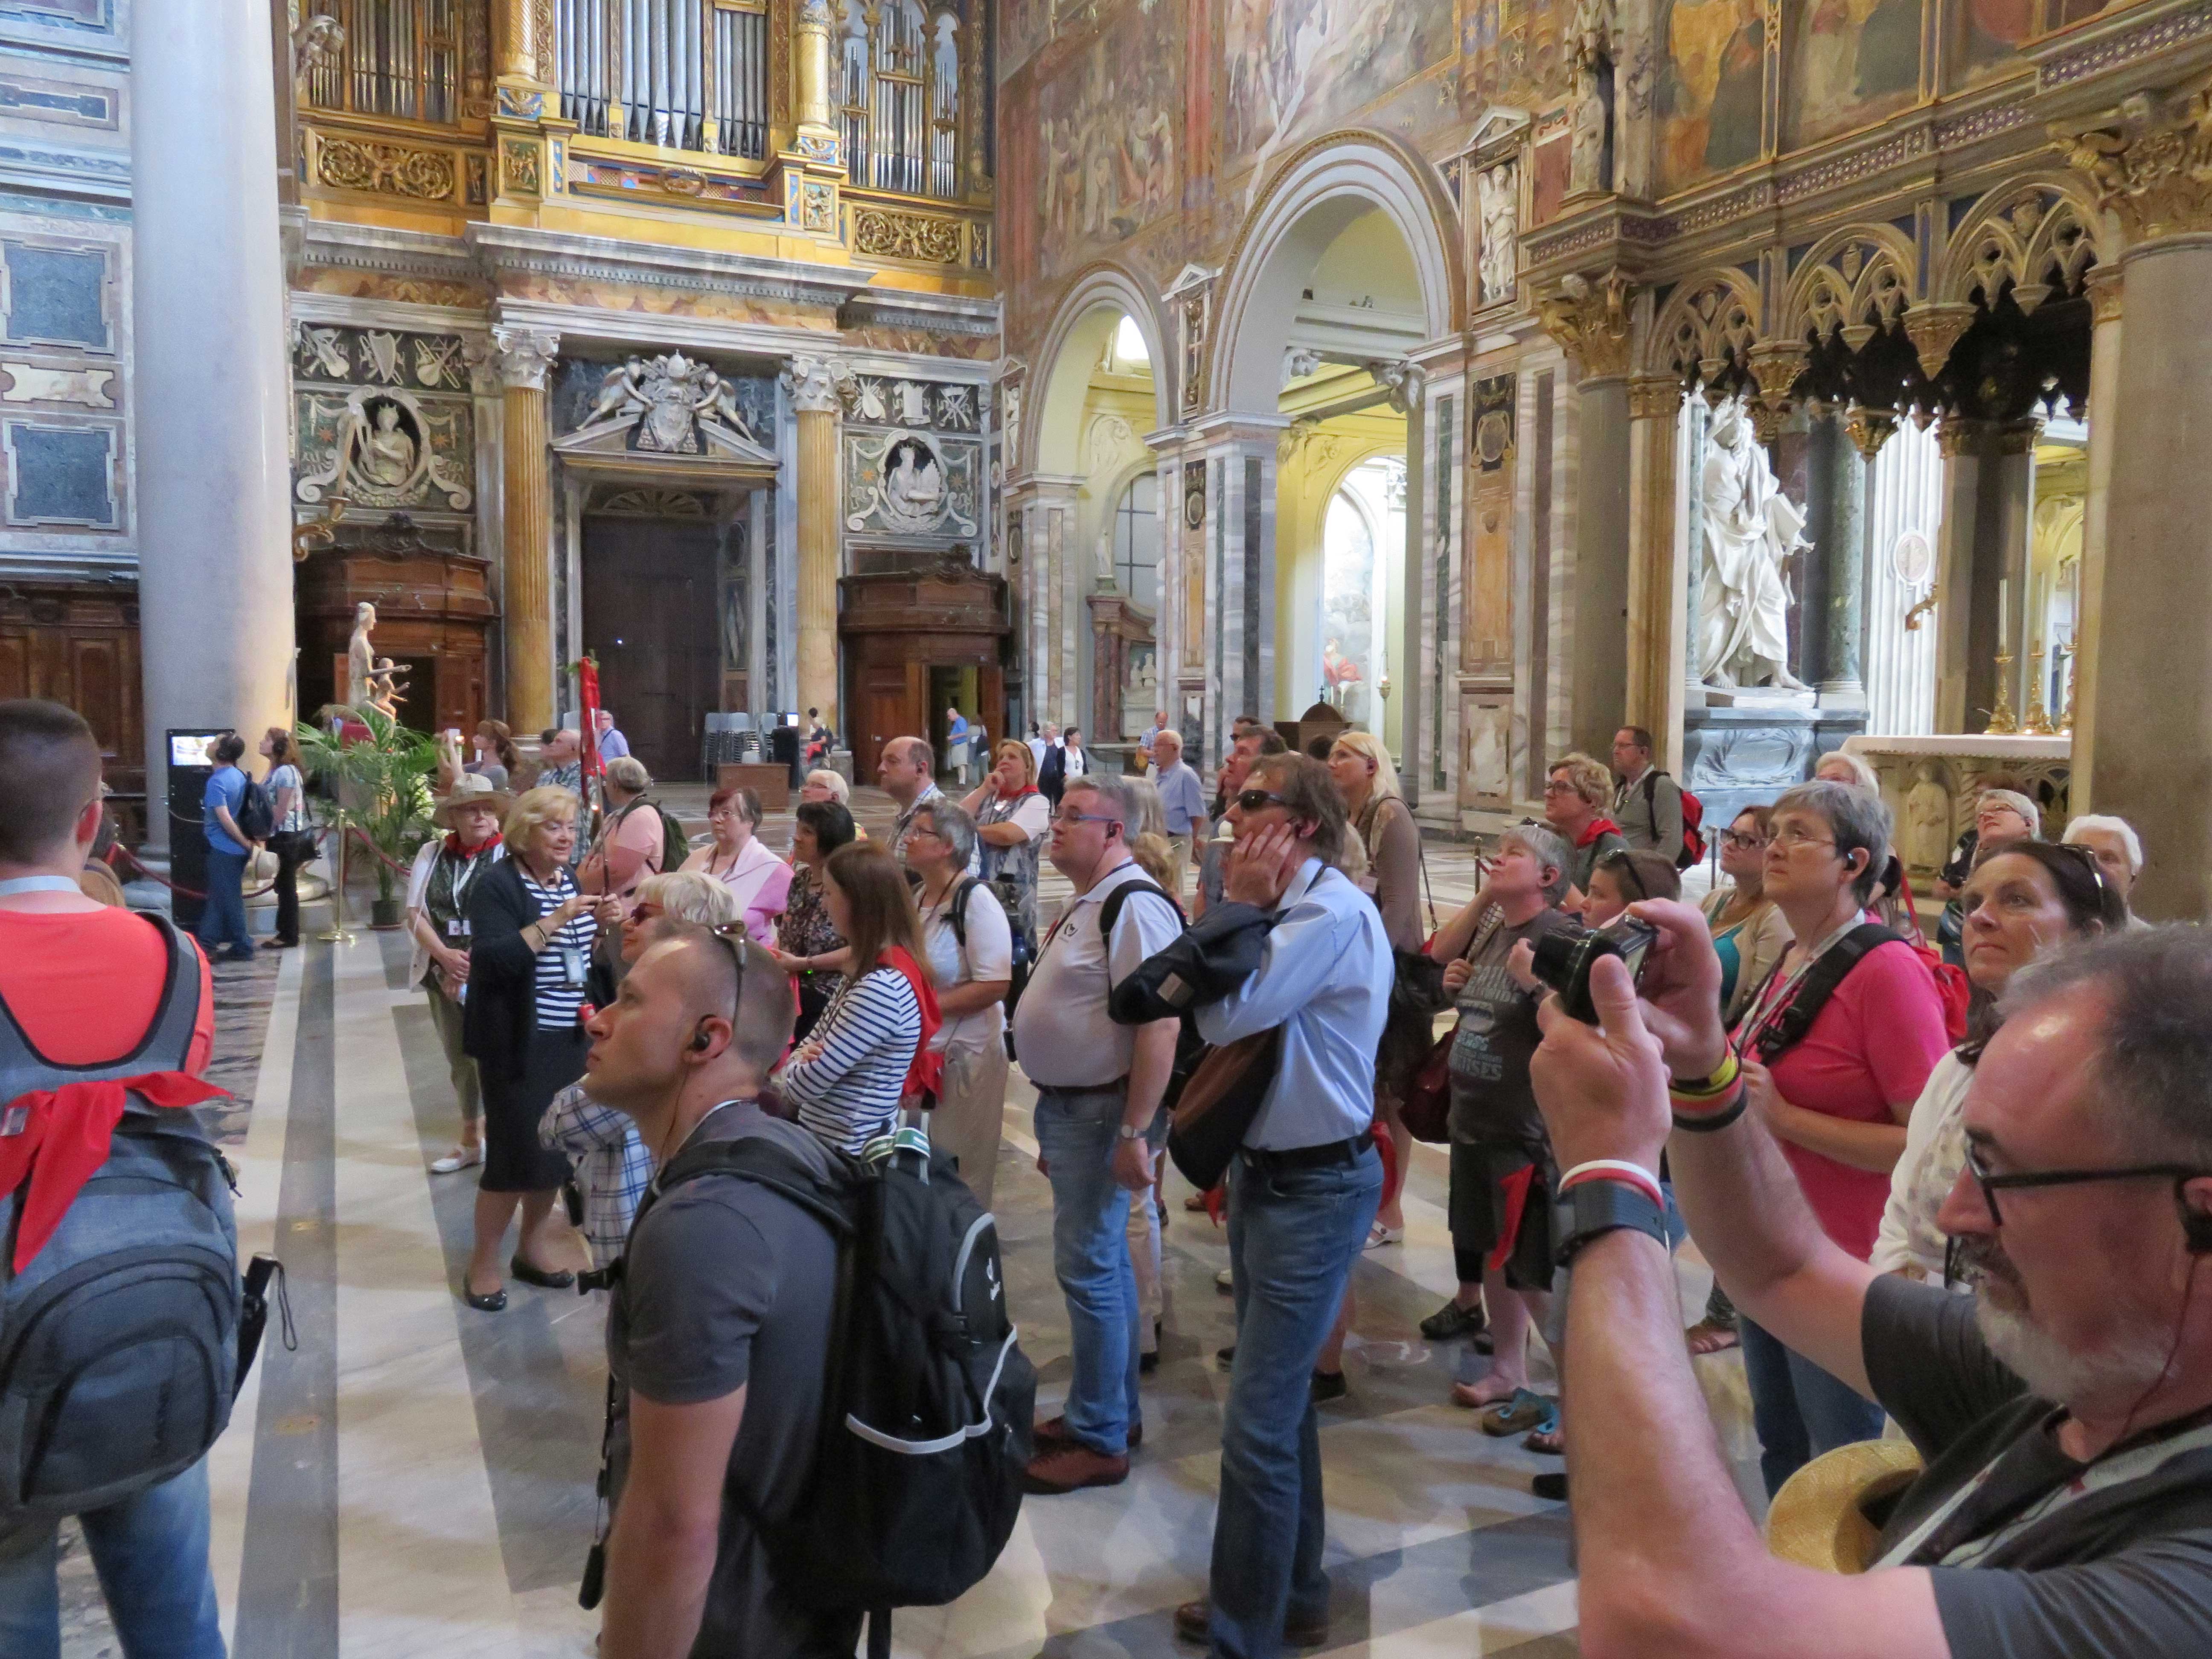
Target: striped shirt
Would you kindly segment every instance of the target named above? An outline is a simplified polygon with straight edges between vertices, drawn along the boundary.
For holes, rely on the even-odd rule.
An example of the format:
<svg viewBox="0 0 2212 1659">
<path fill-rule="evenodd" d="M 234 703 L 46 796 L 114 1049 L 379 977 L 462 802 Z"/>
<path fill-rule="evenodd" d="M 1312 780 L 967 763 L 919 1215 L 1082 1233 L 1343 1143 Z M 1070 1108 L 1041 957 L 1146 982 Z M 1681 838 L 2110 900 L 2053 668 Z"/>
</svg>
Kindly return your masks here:
<svg viewBox="0 0 2212 1659">
<path fill-rule="evenodd" d="M 921 1012 L 914 989 L 896 969 L 878 966 L 856 980 L 848 977 L 832 998 L 809 1042 L 820 1048 L 812 1058 L 789 1061 L 778 1082 L 782 1097 L 797 1109 L 797 1121 L 832 1146 L 857 1155 L 869 1140 L 895 1127 L 906 1077 L 921 1039 Z"/>
<path fill-rule="evenodd" d="M 576 1028 L 585 996 L 585 976 L 589 966 L 597 929 L 596 919 L 587 911 L 574 916 L 538 954 L 535 973 L 536 1024 L 539 1030 L 573 1030 Z M 578 892 L 567 870 L 558 871 L 551 886 L 541 885 L 518 860 L 515 869 L 526 891 L 536 900 L 541 919 Z"/>
</svg>

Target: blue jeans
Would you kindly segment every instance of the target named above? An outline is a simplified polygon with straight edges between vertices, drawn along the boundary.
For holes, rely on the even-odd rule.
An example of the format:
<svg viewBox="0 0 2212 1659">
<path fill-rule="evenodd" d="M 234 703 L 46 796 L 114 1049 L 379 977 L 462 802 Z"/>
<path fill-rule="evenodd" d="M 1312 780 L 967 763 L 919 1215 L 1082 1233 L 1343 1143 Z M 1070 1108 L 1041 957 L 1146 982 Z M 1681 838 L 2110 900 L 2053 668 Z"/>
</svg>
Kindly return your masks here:
<svg viewBox="0 0 2212 1659">
<path fill-rule="evenodd" d="M 1354 1162 L 1263 1174 L 1239 1157 L 1231 1166 L 1228 1215 L 1237 1339 L 1223 1425 L 1219 1498 L 1210 1568 L 1211 1652 L 1220 1659 L 1271 1659 L 1281 1651 L 1285 1620 L 1326 1620 L 1330 1585 L 1322 1566 L 1325 1534 L 1322 1477 L 1310 1376 L 1379 1206 L 1383 1182 L 1380 1158 L 1370 1146 Z"/>
<path fill-rule="evenodd" d="M 1054 1204 L 1054 1255 L 1056 1278 L 1066 1301 L 1070 1320 L 1073 1376 L 1063 1413 L 1069 1437 L 1109 1457 L 1127 1455 L 1128 1431 L 1142 1419 L 1138 1387 L 1142 1313 L 1125 1231 L 1132 1194 L 1114 1179 L 1113 1163 L 1126 1104 L 1126 1090 L 1120 1085 L 1096 1091 L 1040 1088 L 1034 1121 L 1036 1141 L 1047 1164 Z"/>
<path fill-rule="evenodd" d="M 124 1653 L 131 1659 L 225 1659 L 216 1595 L 209 1564 L 210 1497 L 204 1460 L 183 1473 L 122 1502 L 78 1516 Z M 60 1653 L 58 1525 L 37 1525 L 0 1539 L 0 1652 L 11 1659 L 58 1659 Z"/>
<path fill-rule="evenodd" d="M 1747 1316 L 1739 1314 L 1738 1328 L 1756 1430 L 1761 1448 L 1760 1469 L 1767 1493 L 1771 1498 L 1792 1474 L 1814 1456 L 1844 1445 L 1881 1437 L 1885 1411 L 1813 1362 L 1790 1350 Z"/>
<path fill-rule="evenodd" d="M 206 855 L 206 899 L 197 935 L 211 953 L 225 945 L 236 951 L 252 951 L 253 943 L 247 923 L 241 885 L 247 856 L 210 849 Z"/>
</svg>

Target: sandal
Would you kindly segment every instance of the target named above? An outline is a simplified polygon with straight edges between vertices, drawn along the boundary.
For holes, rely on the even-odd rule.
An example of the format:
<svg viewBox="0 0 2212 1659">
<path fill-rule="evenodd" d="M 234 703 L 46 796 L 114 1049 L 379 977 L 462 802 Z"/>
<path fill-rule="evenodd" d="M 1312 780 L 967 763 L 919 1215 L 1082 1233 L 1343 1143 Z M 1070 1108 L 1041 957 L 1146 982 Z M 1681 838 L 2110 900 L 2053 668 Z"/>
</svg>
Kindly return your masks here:
<svg viewBox="0 0 2212 1659">
<path fill-rule="evenodd" d="M 1501 1437 L 1539 1429 L 1548 1424 L 1557 1429 L 1557 1403 L 1525 1388 L 1516 1389 L 1509 1401 L 1492 1405 L 1478 1419 L 1478 1425 L 1485 1434 Z"/>
<path fill-rule="evenodd" d="M 1692 1354 L 1706 1355 L 1722 1352 L 1738 1346 L 1740 1342 L 1739 1334 L 1734 1327 L 1707 1319 L 1702 1320 L 1686 1329 L 1685 1336 Z"/>
<path fill-rule="evenodd" d="M 1364 1249 L 1372 1249 L 1393 1244 L 1403 1244 L 1405 1227 L 1389 1228 L 1378 1221 L 1372 1225 Z"/>
<path fill-rule="evenodd" d="M 1565 1449 L 1555 1412 L 1549 1422 L 1531 1431 L 1522 1442 L 1524 1449 L 1538 1455 L 1552 1456 L 1565 1456 Z"/>
</svg>

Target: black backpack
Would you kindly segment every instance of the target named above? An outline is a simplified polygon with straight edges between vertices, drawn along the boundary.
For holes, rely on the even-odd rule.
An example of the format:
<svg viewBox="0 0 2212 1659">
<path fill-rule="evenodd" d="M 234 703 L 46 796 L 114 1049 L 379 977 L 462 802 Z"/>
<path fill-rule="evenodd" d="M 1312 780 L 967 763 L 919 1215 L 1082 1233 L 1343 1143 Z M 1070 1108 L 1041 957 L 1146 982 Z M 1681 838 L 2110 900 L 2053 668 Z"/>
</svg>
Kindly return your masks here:
<svg viewBox="0 0 2212 1659">
<path fill-rule="evenodd" d="M 1813 962 L 1782 1011 L 1766 1020 L 1755 1034 L 1755 1057 L 1768 1066 L 1802 1040 L 1826 1003 L 1855 967 L 1874 950 L 1889 942 L 1902 942 L 1902 936 L 1879 923 L 1862 922 Z M 1755 1006 L 1768 984 L 1783 970 L 1778 962 L 1747 1006 Z"/>
<path fill-rule="evenodd" d="M 1031 1448 L 1036 1377 L 1009 1316 L 994 1219 L 979 1206 L 946 1154 L 931 1154 L 925 1135 L 908 1129 L 874 1143 L 862 1159 L 832 1153 L 836 1174 L 826 1182 L 799 1158 L 764 1137 L 711 1141 L 678 1153 L 659 1174 L 658 1194 L 708 1175 L 729 1176 L 768 1187 L 820 1220 L 838 1241 L 838 1281 L 819 1438 L 805 1487 L 787 1516 L 751 1516 L 781 1594 L 818 1613 L 869 1613 L 871 1650 L 889 1654 L 889 1609 L 948 1604 L 982 1579 L 994 1565 L 1013 1529 Z M 586 1571 L 586 1593 L 597 1589 L 596 1562 Z M 656 1197 L 649 1194 L 637 1216 L 641 1224 Z"/>
<path fill-rule="evenodd" d="M 157 1109 L 130 1095 L 105 1162 L 84 1183 L 47 1242 L 19 1273 L 12 1267 L 21 1222 L 20 1192 L 0 1194 L 0 1531 L 20 1516 L 59 1516 L 105 1507 L 182 1473 L 200 1460 L 225 1427 L 252 1348 L 241 1340 L 241 1297 L 229 1169 L 189 1110 Z M 109 1065 L 71 1067 L 40 1057 L 12 1014 L 0 1005 L 0 1103 L 62 1086 L 181 1069 L 188 1057 L 200 1001 L 198 957 L 167 919 L 149 915 L 170 953 L 167 981 L 151 1026 L 130 1055 Z"/>
<path fill-rule="evenodd" d="M 1182 1010 L 1175 1057 L 1161 1103 L 1172 1111 L 1209 1046 L 1198 1031 L 1194 1006 Z M 1127 898 L 1134 894 L 1151 893 L 1165 901 L 1175 909 L 1179 923 L 1187 929 L 1188 921 L 1178 899 L 1150 880 L 1123 883 L 1107 896 L 1100 907 L 1100 929 L 1110 953 L 1112 930 Z"/>
<path fill-rule="evenodd" d="M 254 842 L 266 842 L 275 830 L 274 793 L 266 783 L 247 775 L 234 820 L 245 840 Z"/>
</svg>

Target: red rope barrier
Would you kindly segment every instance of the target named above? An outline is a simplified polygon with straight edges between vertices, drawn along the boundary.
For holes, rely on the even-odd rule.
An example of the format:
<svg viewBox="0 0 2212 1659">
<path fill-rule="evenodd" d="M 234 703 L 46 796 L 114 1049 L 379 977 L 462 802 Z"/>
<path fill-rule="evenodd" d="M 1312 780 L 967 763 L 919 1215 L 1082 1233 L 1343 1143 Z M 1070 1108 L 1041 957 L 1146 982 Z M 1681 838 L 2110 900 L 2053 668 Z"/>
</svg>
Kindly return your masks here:
<svg viewBox="0 0 2212 1659">
<path fill-rule="evenodd" d="M 149 866 L 118 842 L 111 847 L 105 860 L 112 871 L 118 856 L 125 860 L 144 878 L 155 880 L 175 895 L 205 902 L 207 893 L 182 887 Z M 274 890 L 275 880 L 273 877 L 266 885 L 243 892 L 242 898 L 252 898 L 264 896 Z M 318 848 L 327 833 L 327 825 L 314 832 Z"/>
</svg>

